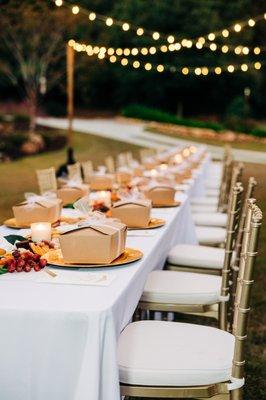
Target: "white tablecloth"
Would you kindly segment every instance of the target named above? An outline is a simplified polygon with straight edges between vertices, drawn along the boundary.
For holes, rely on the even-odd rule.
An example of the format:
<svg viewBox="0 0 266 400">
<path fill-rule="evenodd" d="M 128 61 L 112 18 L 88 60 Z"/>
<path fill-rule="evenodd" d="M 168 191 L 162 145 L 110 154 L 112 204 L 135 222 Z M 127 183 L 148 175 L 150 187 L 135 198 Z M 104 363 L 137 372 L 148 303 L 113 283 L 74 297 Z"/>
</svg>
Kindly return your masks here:
<svg viewBox="0 0 266 400">
<path fill-rule="evenodd" d="M 183 202 L 179 208 L 153 209 L 153 216 L 164 218 L 167 222 L 163 228 L 152 231 L 154 236 L 140 237 L 128 237 L 127 246 L 142 250 L 145 256 L 138 262 L 117 268 L 105 269 L 108 273 L 116 275 L 108 287 L 37 283 L 38 275 L 45 272 L 23 274 L 8 274 L 0 276 L 0 330 L 1 334 L 0 347 L 0 399 L 8 400 L 119 400 L 119 384 L 116 355 L 116 345 L 119 334 L 131 318 L 140 298 L 148 273 L 155 268 L 161 268 L 171 247 L 178 243 L 197 243 L 193 222 L 191 218 L 188 197 L 180 194 Z M 15 232 L 1 226 L 0 234 L 7 234 Z"/>
</svg>

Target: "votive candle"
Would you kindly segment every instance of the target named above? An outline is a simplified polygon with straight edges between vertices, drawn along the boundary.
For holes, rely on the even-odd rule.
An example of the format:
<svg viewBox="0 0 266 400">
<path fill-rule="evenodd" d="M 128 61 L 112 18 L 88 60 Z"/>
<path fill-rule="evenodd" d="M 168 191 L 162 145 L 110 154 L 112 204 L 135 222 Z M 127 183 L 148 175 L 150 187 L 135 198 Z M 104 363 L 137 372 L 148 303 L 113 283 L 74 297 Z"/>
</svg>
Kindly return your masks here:
<svg viewBox="0 0 266 400">
<path fill-rule="evenodd" d="M 50 241 L 51 239 L 51 223 L 45 222 L 39 222 L 37 223 L 32 223 L 31 226 L 31 238 L 33 242 Z"/>
</svg>

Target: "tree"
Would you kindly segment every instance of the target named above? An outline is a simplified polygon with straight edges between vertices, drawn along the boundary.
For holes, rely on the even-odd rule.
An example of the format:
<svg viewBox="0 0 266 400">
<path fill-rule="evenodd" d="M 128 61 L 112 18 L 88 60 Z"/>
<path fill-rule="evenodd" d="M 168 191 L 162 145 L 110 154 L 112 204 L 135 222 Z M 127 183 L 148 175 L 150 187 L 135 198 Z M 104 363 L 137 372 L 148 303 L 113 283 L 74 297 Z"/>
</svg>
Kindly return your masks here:
<svg viewBox="0 0 266 400">
<path fill-rule="evenodd" d="M 0 63 L 0 68 L 4 74 L 12 83 L 18 87 L 20 92 L 23 97 L 27 101 L 30 119 L 30 131 L 34 132 L 36 125 L 36 116 L 40 91 L 41 87 L 46 92 L 46 85 L 51 89 L 65 73 L 65 68 L 59 68 L 59 62 L 65 55 L 65 45 L 64 34 L 68 25 L 69 13 L 65 14 L 56 10 L 52 11 L 45 1 L 23 2 L 12 0 L 6 6 L 2 6 L 0 22 L 0 35 L 4 48 L 8 54 Z"/>
</svg>

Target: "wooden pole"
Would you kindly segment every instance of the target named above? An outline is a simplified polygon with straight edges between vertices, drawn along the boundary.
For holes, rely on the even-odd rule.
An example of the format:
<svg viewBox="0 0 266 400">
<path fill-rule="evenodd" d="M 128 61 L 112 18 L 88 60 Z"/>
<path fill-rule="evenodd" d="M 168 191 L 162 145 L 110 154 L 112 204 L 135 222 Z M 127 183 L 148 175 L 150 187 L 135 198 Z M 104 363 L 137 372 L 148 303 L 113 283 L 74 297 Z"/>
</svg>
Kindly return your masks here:
<svg viewBox="0 0 266 400">
<path fill-rule="evenodd" d="M 67 107 L 68 129 L 68 133 L 67 140 L 68 148 L 71 148 L 73 144 L 73 126 L 74 104 L 74 51 L 73 47 L 69 46 L 69 44 L 67 44 L 66 52 L 67 60 Z"/>
</svg>

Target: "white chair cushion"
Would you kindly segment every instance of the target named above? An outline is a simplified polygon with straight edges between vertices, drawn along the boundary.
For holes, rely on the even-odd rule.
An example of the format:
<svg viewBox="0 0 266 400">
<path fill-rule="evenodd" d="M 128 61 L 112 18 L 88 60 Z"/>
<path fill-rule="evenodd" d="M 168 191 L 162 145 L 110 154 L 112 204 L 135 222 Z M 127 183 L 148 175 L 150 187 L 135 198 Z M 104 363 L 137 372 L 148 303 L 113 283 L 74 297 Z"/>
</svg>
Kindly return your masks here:
<svg viewBox="0 0 266 400">
<path fill-rule="evenodd" d="M 196 233 L 198 241 L 201 244 L 212 244 L 214 245 L 224 243 L 226 238 L 226 234 L 227 232 L 225 228 L 218 227 L 214 227 L 196 226 Z"/>
<path fill-rule="evenodd" d="M 221 270 L 223 266 L 224 256 L 224 249 L 198 245 L 180 244 L 175 246 L 171 249 L 167 260 L 169 264 L 202 268 L 209 268 Z"/>
<path fill-rule="evenodd" d="M 200 212 L 198 213 L 193 213 L 193 220 L 196 225 L 205 226 L 210 226 L 223 227 L 223 228 L 227 226 L 227 223 L 228 217 L 226 213 L 214 212 Z"/>
<path fill-rule="evenodd" d="M 214 304 L 219 302 L 221 287 L 221 282 L 222 278 L 218 276 L 178 271 L 152 271 L 149 275 L 145 285 L 144 291 L 140 301 L 177 304 Z"/>
<path fill-rule="evenodd" d="M 217 205 L 191 205 L 192 214 L 193 213 L 210 212 L 215 213 L 213 212 L 217 212 Z"/>
<path fill-rule="evenodd" d="M 127 384 L 154 386 L 192 386 L 205 385 L 228 381 L 231 375 L 235 336 L 227 332 L 214 328 L 205 326 L 173 322 L 155 321 L 140 321 L 129 324 L 120 335 L 118 346 L 118 359 L 120 382 Z"/>
<path fill-rule="evenodd" d="M 196 197 L 191 199 L 191 204 L 200 205 L 212 205 L 218 206 L 218 198 L 208 197 Z"/>
</svg>

